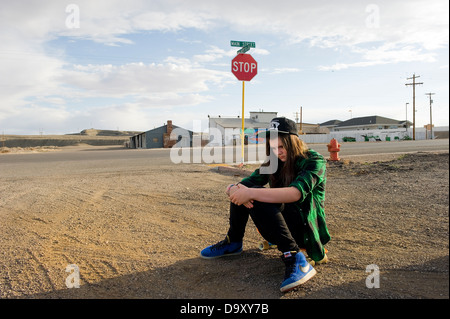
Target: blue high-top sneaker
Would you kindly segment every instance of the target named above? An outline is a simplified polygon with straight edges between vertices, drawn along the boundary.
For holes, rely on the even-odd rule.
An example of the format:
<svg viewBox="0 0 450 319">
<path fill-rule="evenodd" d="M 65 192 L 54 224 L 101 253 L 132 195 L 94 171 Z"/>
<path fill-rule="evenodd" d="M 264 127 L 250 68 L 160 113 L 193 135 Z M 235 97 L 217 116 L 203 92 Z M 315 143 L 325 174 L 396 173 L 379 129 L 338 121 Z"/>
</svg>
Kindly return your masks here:
<svg viewBox="0 0 450 319">
<path fill-rule="evenodd" d="M 220 258 L 218 257 L 237 255 L 242 253 L 242 242 L 230 242 L 228 235 L 224 240 L 217 243 L 213 245 L 209 246 L 201 251 L 201 257 L 207 259 Z"/>
<path fill-rule="evenodd" d="M 282 259 L 286 265 L 285 276 L 280 288 L 281 293 L 287 292 L 295 288 L 304 283 L 310 279 L 316 274 L 316 270 L 308 263 L 305 257 L 302 252 L 286 252 L 282 257 Z"/>
</svg>

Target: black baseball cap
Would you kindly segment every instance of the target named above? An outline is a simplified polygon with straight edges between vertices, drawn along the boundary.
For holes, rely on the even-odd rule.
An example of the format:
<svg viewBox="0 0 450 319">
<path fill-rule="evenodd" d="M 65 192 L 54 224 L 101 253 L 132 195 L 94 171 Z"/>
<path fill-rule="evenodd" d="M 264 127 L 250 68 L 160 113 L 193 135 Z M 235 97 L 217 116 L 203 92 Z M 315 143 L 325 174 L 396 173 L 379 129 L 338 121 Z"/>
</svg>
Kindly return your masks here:
<svg viewBox="0 0 450 319">
<path fill-rule="evenodd" d="M 267 137 L 270 132 L 273 132 L 289 134 L 298 136 L 298 129 L 296 123 L 292 120 L 288 119 L 284 117 L 279 117 L 272 119 L 267 130 L 268 131 L 261 132 L 262 137 Z"/>
</svg>

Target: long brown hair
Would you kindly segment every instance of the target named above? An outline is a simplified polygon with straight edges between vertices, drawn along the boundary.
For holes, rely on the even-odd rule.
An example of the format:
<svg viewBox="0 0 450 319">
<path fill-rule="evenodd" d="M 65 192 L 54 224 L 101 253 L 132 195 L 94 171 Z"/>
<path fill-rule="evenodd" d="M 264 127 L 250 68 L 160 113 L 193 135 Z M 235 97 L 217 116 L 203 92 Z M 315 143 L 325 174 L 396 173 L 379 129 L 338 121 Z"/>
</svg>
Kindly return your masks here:
<svg viewBox="0 0 450 319">
<path fill-rule="evenodd" d="M 276 172 L 270 176 L 269 180 L 270 182 L 270 186 L 274 188 L 279 187 L 287 187 L 295 178 L 295 169 L 296 161 L 300 158 L 308 158 L 308 148 L 307 144 L 296 135 L 279 133 L 278 136 L 282 144 L 286 151 L 287 156 L 285 162 L 278 160 L 278 168 Z M 269 137 L 266 140 L 266 155 L 270 157 L 271 147 L 270 149 Z M 263 165 L 270 165 L 269 160 Z"/>
</svg>

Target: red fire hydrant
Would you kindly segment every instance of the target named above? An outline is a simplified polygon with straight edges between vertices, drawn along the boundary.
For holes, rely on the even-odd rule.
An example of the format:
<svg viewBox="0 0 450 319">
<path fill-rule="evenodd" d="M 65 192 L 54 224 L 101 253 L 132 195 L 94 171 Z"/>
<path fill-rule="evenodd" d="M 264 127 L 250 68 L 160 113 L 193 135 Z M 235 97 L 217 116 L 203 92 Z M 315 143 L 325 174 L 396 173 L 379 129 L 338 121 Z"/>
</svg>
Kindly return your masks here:
<svg viewBox="0 0 450 319">
<path fill-rule="evenodd" d="M 330 160 L 333 161 L 338 161 L 340 160 L 338 152 L 340 151 L 340 145 L 337 141 L 337 140 L 333 138 L 327 146 L 330 153 Z"/>
</svg>

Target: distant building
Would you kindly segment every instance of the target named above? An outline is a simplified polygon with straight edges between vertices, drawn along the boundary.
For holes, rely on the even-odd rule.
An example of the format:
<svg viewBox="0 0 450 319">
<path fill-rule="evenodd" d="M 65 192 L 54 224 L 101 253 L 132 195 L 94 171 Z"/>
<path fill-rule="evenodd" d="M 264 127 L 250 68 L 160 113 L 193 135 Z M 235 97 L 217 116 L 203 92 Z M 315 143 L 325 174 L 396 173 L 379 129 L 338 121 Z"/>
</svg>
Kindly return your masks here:
<svg viewBox="0 0 450 319">
<path fill-rule="evenodd" d="M 334 128 L 341 123 L 343 122 L 339 120 L 334 119 L 336 120 L 330 120 L 323 123 L 319 124 L 320 127 L 326 128 L 330 131 L 334 131 Z"/>
<path fill-rule="evenodd" d="M 328 128 L 324 127 L 322 127 L 318 124 L 302 123 L 297 123 L 298 132 L 300 135 L 307 134 L 327 134 L 330 132 Z"/>
<path fill-rule="evenodd" d="M 220 116 L 215 118 L 209 117 L 209 127 L 210 137 L 209 145 L 214 145 L 223 146 L 240 144 L 241 137 L 240 133 L 242 126 L 242 118 L 238 117 L 222 117 Z M 277 116 L 277 112 L 264 112 L 250 112 L 250 119 L 244 119 L 244 124 L 245 142 L 248 143 L 257 142 L 256 135 L 261 129 L 268 129 L 271 120 Z"/>
<path fill-rule="evenodd" d="M 397 129 L 400 128 L 409 128 L 412 124 L 411 122 L 403 120 L 401 121 L 379 116 L 368 116 L 366 117 L 360 117 L 354 118 L 344 121 L 332 120 L 319 124 L 322 127 L 326 127 L 332 132 L 346 131 L 369 130 Z"/>
<path fill-rule="evenodd" d="M 130 138 L 129 144 L 129 148 L 144 148 L 148 149 L 153 148 L 170 148 L 176 144 L 181 147 L 188 147 L 192 146 L 193 132 L 181 128 L 177 126 L 173 125 L 171 120 L 169 120 L 166 125 L 135 135 Z"/>
<path fill-rule="evenodd" d="M 242 126 L 242 118 L 238 117 L 209 117 L 209 130 L 210 134 L 209 139 L 209 145 L 214 145 L 223 146 L 240 144 L 241 137 L 240 133 Z M 277 117 L 277 112 L 250 112 L 250 118 L 244 118 L 245 140 L 248 143 L 249 136 L 254 137 L 257 133 L 259 129 L 266 129 L 273 118 Z"/>
</svg>

